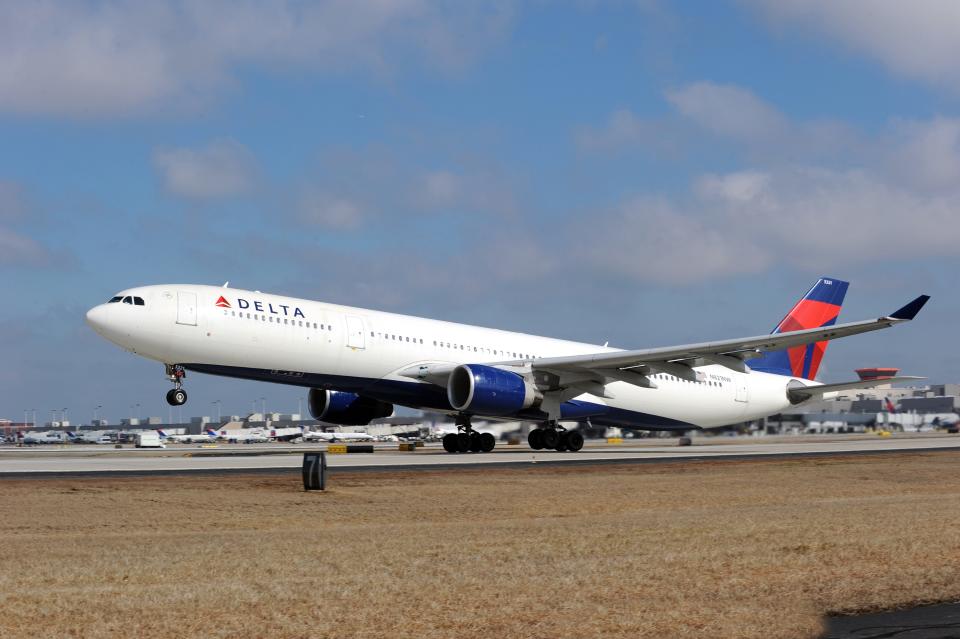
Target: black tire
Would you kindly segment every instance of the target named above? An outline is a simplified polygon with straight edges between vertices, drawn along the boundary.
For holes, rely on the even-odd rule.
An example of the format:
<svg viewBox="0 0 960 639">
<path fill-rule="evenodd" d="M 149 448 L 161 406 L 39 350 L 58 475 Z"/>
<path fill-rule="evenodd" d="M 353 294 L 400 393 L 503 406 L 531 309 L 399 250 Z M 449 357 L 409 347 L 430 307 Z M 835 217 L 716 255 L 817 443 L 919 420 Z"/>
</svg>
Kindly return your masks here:
<svg viewBox="0 0 960 639">
<path fill-rule="evenodd" d="M 470 452 L 477 453 L 481 452 L 482 448 L 481 439 L 479 433 L 471 433 L 469 437 L 470 437 Z"/>
<path fill-rule="evenodd" d="M 458 451 L 457 434 L 453 433 L 449 433 L 443 437 L 442 440 L 444 450 L 449 453 L 457 453 Z"/>
<path fill-rule="evenodd" d="M 569 431 L 566 436 L 566 443 L 569 450 L 573 452 L 576 452 L 582 449 L 584 444 L 584 439 L 582 434 L 578 431 Z"/>
<path fill-rule="evenodd" d="M 528 435 L 528 443 L 530 447 L 534 450 L 540 450 L 544 448 L 543 441 L 543 433 L 542 429 L 532 429 Z"/>
<path fill-rule="evenodd" d="M 464 433 L 457 433 L 457 448 L 458 452 L 462 453 L 466 453 L 470 451 L 470 436 Z"/>
<path fill-rule="evenodd" d="M 172 389 L 167 393 L 166 398 L 167 402 L 172 406 L 180 406 L 186 403 L 187 399 L 187 393 L 182 389 Z"/>
<path fill-rule="evenodd" d="M 479 438 L 480 439 L 481 451 L 485 453 L 491 452 L 495 447 L 496 443 L 496 439 L 492 434 L 488 433 L 482 433 Z"/>
<path fill-rule="evenodd" d="M 560 441 L 559 432 L 555 429 L 543 429 L 543 447 L 546 449 L 555 449 Z"/>
</svg>

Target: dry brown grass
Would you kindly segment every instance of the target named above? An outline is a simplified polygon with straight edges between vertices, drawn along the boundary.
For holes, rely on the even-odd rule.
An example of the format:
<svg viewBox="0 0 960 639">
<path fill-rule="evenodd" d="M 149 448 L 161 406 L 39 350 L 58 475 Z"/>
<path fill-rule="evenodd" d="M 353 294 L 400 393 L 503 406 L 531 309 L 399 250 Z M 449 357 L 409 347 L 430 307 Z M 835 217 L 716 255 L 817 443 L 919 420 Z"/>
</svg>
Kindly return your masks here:
<svg viewBox="0 0 960 639">
<path fill-rule="evenodd" d="M 815 637 L 823 613 L 885 608 L 960 597 L 960 453 L 938 453 L 804 461 L 702 462 L 650 465 L 334 475 L 328 493 L 303 493 L 297 475 L 1 481 L 0 510 L 0 637 L 639 637 Z"/>
</svg>

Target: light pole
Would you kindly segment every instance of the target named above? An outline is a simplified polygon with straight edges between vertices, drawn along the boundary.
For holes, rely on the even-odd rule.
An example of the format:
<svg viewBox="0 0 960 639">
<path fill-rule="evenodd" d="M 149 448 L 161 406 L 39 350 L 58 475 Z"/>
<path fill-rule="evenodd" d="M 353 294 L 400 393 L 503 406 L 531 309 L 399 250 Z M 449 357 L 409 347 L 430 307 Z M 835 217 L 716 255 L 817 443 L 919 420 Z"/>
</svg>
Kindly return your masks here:
<svg viewBox="0 0 960 639">
<path fill-rule="evenodd" d="M 261 404 L 261 413 L 263 417 L 264 422 L 266 422 L 265 400 L 265 396 L 260 398 Z"/>
<path fill-rule="evenodd" d="M 63 426 L 63 424 L 67 422 L 67 414 L 68 408 L 63 408 L 62 411 L 61 422 L 61 426 Z"/>
<path fill-rule="evenodd" d="M 299 419 L 303 420 L 302 419 L 302 398 L 298 398 L 298 413 Z"/>
<path fill-rule="evenodd" d="M 139 403 L 136 404 L 137 412 L 137 417 L 138 423 L 140 420 L 140 412 L 141 404 Z"/>
<path fill-rule="evenodd" d="M 102 405 L 97 405 L 94 409 L 94 414 L 93 418 L 94 426 L 99 426 L 98 419 L 98 412 L 102 407 Z"/>
<path fill-rule="evenodd" d="M 217 421 L 218 429 L 221 422 L 221 400 L 218 399 L 211 402 L 217 406 Z"/>
<path fill-rule="evenodd" d="M 31 408 L 32 418 L 32 427 L 36 429 L 36 410 L 34 407 L 32 410 Z"/>
</svg>

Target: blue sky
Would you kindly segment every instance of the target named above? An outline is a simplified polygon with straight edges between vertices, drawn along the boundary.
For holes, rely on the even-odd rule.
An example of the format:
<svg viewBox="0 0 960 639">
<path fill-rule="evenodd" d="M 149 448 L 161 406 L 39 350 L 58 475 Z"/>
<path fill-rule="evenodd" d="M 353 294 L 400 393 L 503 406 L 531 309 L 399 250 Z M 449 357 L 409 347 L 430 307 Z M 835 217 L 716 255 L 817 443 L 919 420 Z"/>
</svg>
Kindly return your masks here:
<svg viewBox="0 0 960 639">
<path fill-rule="evenodd" d="M 33 407 L 43 419 L 66 406 L 73 422 L 89 420 L 95 405 L 113 420 L 131 414 L 168 416 L 161 366 L 120 352 L 83 326 L 84 310 L 128 286 L 166 282 L 220 283 L 324 300 L 634 348 L 766 332 L 820 274 L 852 281 L 842 318 L 859 319 L 889 312 L 923 291 L 934 298 L 916 324 L 836 343 L 826 357 L 822 375 L 833 382 L 848 379 L 859 365 L 890 365 L 940 381 L 960 381 L 953 327 L 960 227 L 960 10 L 954 2 L 779 1 L 707 2 L 432 3 L 398 0 L 366 3 L 8 2 L 0 10 L 0 278 L 7 304 L 0 318 L 0 416 L 18 420 Z M 215 412 L 212 401 L 222 400 L 225 413 L 241 413 L 262 396 L 272 410 L 295 411 L 302 390 L 191 375 L 185 416 Z"/>
</svg>

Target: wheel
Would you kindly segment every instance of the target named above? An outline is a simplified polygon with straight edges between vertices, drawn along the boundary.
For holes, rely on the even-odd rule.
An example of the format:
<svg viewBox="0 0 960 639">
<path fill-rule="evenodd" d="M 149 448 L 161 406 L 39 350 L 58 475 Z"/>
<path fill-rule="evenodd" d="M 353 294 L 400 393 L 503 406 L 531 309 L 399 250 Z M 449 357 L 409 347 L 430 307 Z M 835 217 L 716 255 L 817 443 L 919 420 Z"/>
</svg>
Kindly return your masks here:
<svg viewBox="0 0 960 639">
<path fill-rule="evenodd" d="M 557 430 L 551 428 L 542 430 L 543 434 L 543 447 L 547 449 L 555 449 L 559 441 L 559 434 Z"/>
<path fill-rule="evenodd" d="M 470 441 L 470 452 L 479 453 L 482 449 L 481 438 L 479 434 L 474 432 L 469 435 Z"/>
<path fill-rule="evenodd" d="M 169 404 L 173 406 L 179 406 L 185 404 L 187 400 L 187 393 L 182 389 L 172 389 L 166 394 L 166 399 Z"/>
<path fill-rule="evenodd" d="M 484 433 L 480 435 L 481 451 L 486 453 L 492 451 L 495 447 L 496 441 L 493 435 L 489 433 Z"/>
<path fill-rule="evenodd" d="M 576 452 L 582 449 L 584 444 L 584 439 L 582 434 L 578 431 L 570 431 L 567 433 L 566 440 L 567 446 L 570 451 Z"/>
<path fill-rule="evenodd" d="M 457 434 L 453 433 L 447 433 L 442 439 L 443 447 L 446 452 L 451 453 L 457 453 L 458 451 Z"/>
<path fill-rule="evenodd" d="M 543 430 L 538 428 L 530 431 L 528 435 L 528 443 L 531 448 L 535 450 L 539 450 L 544 448 L 543 439 Z"/>
<path fill-rule="evenodd" d="M 559 431 L 555 448 L 556 451 L 561 452 L 568 450 L 567 437 L 567 431 Z"/>
<path fill-rule="evenodd" d="M 458 452 L 463 453 L 469 452 L 470 448 L 470 437 L 465 433 L 459 433 L 456 435 L 457 439 L 457 448 Z"/>
</svg>

